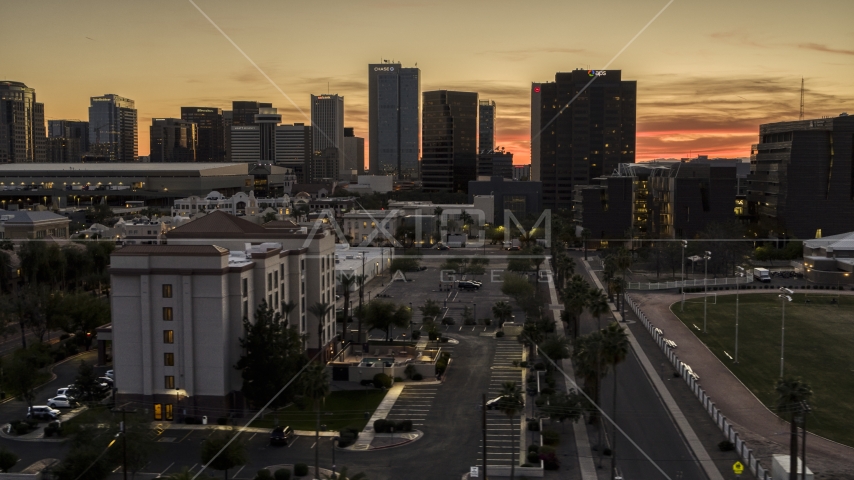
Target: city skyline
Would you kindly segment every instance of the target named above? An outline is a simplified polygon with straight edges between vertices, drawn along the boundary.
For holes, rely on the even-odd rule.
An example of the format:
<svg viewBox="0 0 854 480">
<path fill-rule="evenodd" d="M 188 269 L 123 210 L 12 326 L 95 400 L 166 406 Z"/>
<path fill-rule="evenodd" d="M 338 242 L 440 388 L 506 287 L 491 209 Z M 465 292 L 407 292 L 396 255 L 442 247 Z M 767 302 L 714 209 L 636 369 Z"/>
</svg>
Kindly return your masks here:
<svg viewBox="0 0 854 480">
<path fill-rule="evenodd" d="M 496 122 L 496 144 L 512 151 L 517 165 L 530 162 L 530 85 L 577 68 L 602 68 L 667 2 L 609 2 L 578 7 L 543 1 L 534 8 L 521 8 L 514 2 L 489 2 L 492 18 L 513 18 L 513 29 L 501 36 L 451 35 L 430 42 L 410 33 L 410 25 L 435 21 L 443 8 L 425 8 L 433 4 L 398 0 L 370 2 L 360 6 L 331 1 L 323 10 L 340 12 L 335 36 L 311 36 L 312 22 L 305 21 L 321 10 L 307 4 L 286 6 L 271 2 L 256 2 L 247 7 L 227 2 L 201 1 L 197 5 L 308 115 L 311 93 L 328 91 L 347 97 L 346 124 L 354 126 L 358 135 L 368 138 L 368 80 L 364 66 L 390 59 L 422 70 L 422 91 L 441 89 L 478 92 L 481 98 L 492 98 L 501 106 Z M 854 6 L 843 1 L 827 1 L 827 9 L 807 9 L 793 16 L 786 7 L 768 11 L 760 6 L 721 1 L 712 5 L 675 2 L 609 67 L 624 71 L 624 78 L 638 81 L 637 160 L 705 154 L 713 156 L 748 156 L 760 123 L 798 119 L 801 76 L 806 77 L 806 118 L 833 116 L 851 109 L 854 94 L 846 83 L 854 73 L 853 31 L 844 23 Z M 222 36 L 190 3 L 159 1 L 136 5 L 93 2 L 84 8 L 46 0 L 35 16 L 26 3 L 11 4 L 2 29 L 11 37 L 25 36 L 33 40 L 5 63 L 4 77 L 34 87 L 45 106 L 45 119 L 87 119 L 88 98 L 110 92 L 136 101 L 140 127 L 150 125 L 151 118 L 180 117 L 181 106 L 209 106 L 228 109 L 233 100 L 256 100 L 273 103 L 287 123 L 309 121 Z M 447 3 L 461 13 L 448 19 L 445 28 L 459 31 L 486 3 L 474 2 L 463 5 Z M 573 29 L 545 29 L 543 18 L 557 18 L 565 14 L 586 20 L 573 23 Z M 193 55 L 164 53 L 175 40 L 199 44 Z M 98 22 L 95 12 L 134 21 L 110 23 Z M 150 146 L 142 139 L 138 154 L 147 155 Z M 115 58 L 129 58 L 124 68 L 116 68 Z M 61 39 L 66 49 L 49 48 Z M 150 36 L 152 28 L 169 35 Z M 282 21 L 288 24 L 286 33 L 279 34 Z M 758 15 L 769 21 L 753 22 Z"/>
</svg>

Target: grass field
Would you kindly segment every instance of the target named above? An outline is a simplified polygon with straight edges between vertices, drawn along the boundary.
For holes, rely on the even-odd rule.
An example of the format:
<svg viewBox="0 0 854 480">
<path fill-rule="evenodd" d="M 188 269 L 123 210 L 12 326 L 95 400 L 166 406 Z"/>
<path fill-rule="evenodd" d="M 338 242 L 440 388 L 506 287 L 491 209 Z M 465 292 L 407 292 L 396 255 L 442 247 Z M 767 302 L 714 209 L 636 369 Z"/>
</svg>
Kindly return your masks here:
<svg viewBox="0 0 854 480">
<path fill-rule="evenodd" d="M 792 295 L 794 300 L 785 306 L 785 375 L 802 377 L 814 391 L 811 403 L 813 412 L 808 421 L 809 431 L 847 445 L 854 446 L 854 342 L 854 296 L 839 296 L 838 305 L 831 305 L 831 292 Z M 736 295 L 718 295 L 714 305 L 709 298 L 707 334 L 702 334 L 693 327 L 703 325 L 703 298 L 693 297 L 686 303 L 684 312 L 679 312 L 679 302 L 670 308 L 766 406 L 772 407 L 775 400 L 774 385 L 780 375 L 781 301 L 776 294 L 745 294 L 739 296 L 739 364 L 735 364 L 724 352 L 734 356 Z"/>
<path fill-rule="evenodd" d="M 367 422 L 364 413 L 369 411 L 371 415 L 387 393 L 384 391 L 370 388 L 366 390 L 339 391 L 331 393 L 326 399 L 321 408 L 320 424 L 326 426 L 329 431 L 336 431 L 348 426 L 363 429 Z M 312 405 L 306 406 L 305 410 L 301 410 L 294 404 L 273 414 L 267 414 L 264 418 L 260 418 L 251 424 L 252 427 L 271 428 L 276 425 L 289 426 L 296 430 L 314 430 L 316 423 L 316 414 Z"/>
</svg>

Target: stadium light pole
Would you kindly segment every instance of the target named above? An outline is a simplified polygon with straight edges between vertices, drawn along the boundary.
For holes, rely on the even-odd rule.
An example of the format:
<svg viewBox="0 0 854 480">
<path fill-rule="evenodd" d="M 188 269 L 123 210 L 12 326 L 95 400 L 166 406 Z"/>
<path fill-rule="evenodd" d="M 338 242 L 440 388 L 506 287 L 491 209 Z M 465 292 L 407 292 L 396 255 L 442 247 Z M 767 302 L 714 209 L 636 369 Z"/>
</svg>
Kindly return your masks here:
<svg viewBox="0 0 854 480">
<path fill-rule="evenodd" d="M 738 273 L 736 277 L 736 289 L 737 293 L 736 300 L 735 325 L 735 344 L 734 363 L 738 364 L 738 344 L 739 322 L 739 285 L 738 278 L 745 275 L 745 269 L 740 266 L 736 267 Z"/>
<path fill-rule="evenodd" d="M 793 298 L 789 295 L 793 294 L 793 291 L 787 288 L 781 287 L 780 290 L 782 293 L 777 296 L 781 299 L 782 311 L 781 336 L 781 349 L 780 372 L 780 378 L 783 379 L 784 369 L 784 348 L 785 326 L 785 305 L 787 301 L 791 302 Z"/>
<path fill-rule="evenodd" d="M 684 257 L 685 251 L 687 247 L 687 240 L 682 240 L 681 256 L 682 272 L 681 276 L 682 286 L 682 300 L 680 308 L 680 311 L 684 311 L 685 295 L 685 272 Z"/>
<path fill-rule="evenodd" d="M 708 261 L 711 257 L 711 252 L 706 250 L 704 257 L 703 256 L 705 266 L 704 271 L 704 320 L 703 333 L 707 333 L 707 273 Z"/>
</svg>

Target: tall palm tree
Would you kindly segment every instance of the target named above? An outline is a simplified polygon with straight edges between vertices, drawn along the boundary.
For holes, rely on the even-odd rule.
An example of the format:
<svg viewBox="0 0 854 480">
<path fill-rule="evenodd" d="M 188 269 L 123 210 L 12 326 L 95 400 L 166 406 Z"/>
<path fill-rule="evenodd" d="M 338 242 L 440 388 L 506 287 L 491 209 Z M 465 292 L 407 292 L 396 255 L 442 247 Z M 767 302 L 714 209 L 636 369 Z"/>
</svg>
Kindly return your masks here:
<svg viewBox="0 0 854 480">
<path fill-rule="evenodd" d="M 317 302 L 314 304 L 309 306 L 308 311 L 316 317 L 318 321 L 318 336 L 317 340 L 318 344 L 318 350 L 322 349 L 323 346 L 322 339 L 323 326 L 324 320 L 331 310 L 332 310 L 333 306 L 327 302 Z"/>
<path fill-rule="evenodd" d="M 358 316 L 359 320 L 358 325 L 358 343 L 362 343 L 362 319 L 364 310 L 363 309 L 363 301 L 364 285 L 368 276 L 363 273 L 355 276 L 356 282 L 359 287 L 359 305 Z"/>
<path fill-rule="evenodd" d="M 804 409 L 805 402 L 807 402 L 813 393 L 809 385 L 805 383 L 799 378 L 782 378 L 777 381 L 776 388 L 777 397 L 775 403 L 775 409 L 780 417 L 786 417 L 787 415 L 790 422 L 790 459 L 789 480 L 797 480 L 797 464 L 798 452 L 797 419 L 805 414 Z"/>
<path fill-rule="evenodd" d="M 511 480 L 515 479 L 515 464 L 518 463 L 516 448 L 516 440 L 514 419 L 523 408 L 524 404 L 520 390 L 515 382 L 503 382 L 500 394 L 500 399 L 498 403 L 498 409 L 507 416 L 511 424 L 511 432 L 514 432 L 511 436 Z"/>
<path fill-rule="evenodd" d="M 613 373 L 612 421 L 616 422 L 617 385 L 616 367 L 626 359 L 629 348 L 629 344 L 628 337 L 624 329 L 616 322 L 611 322 L 606 328 L 602 330 L 602 349 L 604 362 L 611 366 Z M 612 452 L 611 459 L 611 469 L 612 475 L 615 470 L 616 447 L 617 435 L 616 424 L 613 425 L 613 437 L 611 447 Z"/>
<path fill-rule="evenodd" d="M 504 323 L 512 318 L 512 307 L 509 302 L 503 301 L 499 301 L 493 305 L 492 310 L 493 315 L 498 323 L 498 327 L 502 328 Z"/>
<path fill-rule="evenodd" d="M 587 308 L 591 315 L 597 319 L 598 330 L 602 328 L 601 321 L 602 316 L 610 312 L 610 308 L 607 302 L 607 298 L 603 291 L 599 289 L 590 289 L 589 294 Z"/>
<path fill-rule="evenodd" d="M 438 242 L 442 242 L 441 231 L 441 226 L 442 224 L 441 217 L 443 210 L 441 207 L 436 207 L 434 210 L 433 214 L 437 217 L 436 223 L 437 233 Z"/>
<path fill-rule="evenodd" d="M 301 378 L 301 388 L 303 395 L 312 400 L 316 411 L 316 436 L 315 441 L 317 446 L 319 442 L 320 410 L 321 404 L 329 393 L 329 376 L 325 364 L 321 363 L 314 363 L 307 367 Z M 319 448 L 315 448 L 315 472 L 314 477 L 319 479 Z"/>
<path fill-rule="evenodd" d="M 581 232 L 582 241 L 584 254 L 584 260 L 588 260 L 587 251 L 587 243 L 589 239 L 591 236 L 591 231 L 588 229 L 584 228 Z"/>
<path fill-rule="evenodd" d="M 570 314 L 570 319 L 573 323 L 573 339 L 578 337 L 580 326 L 580 317 L 587 305 L 591 290 L 588 283 L 579 275 L 573 275 L 565 292 L 564 297 L 564 302 L 566 310 Z"/>
<path fill-rule="evenodd" d="M 351 274 L 347 275 L 343 274 L 338 274 L 338 281 L 343 289 L 344 307 L 344 327 L 345 331 L 349 331 L 347 325 L 349 319 L 350 312 L 349 308 L 351 289 L 357 281 L 356 276 Z"/>
<path fill-rule="evenodd" d="M 289 326 L 289 316 L 295 309 L 297 305 L 294 301 L 290 300 L 286 302 L 282 302 L 281 306 L 282 312 L 285 316 L 285 324 Z"/>
</svg>

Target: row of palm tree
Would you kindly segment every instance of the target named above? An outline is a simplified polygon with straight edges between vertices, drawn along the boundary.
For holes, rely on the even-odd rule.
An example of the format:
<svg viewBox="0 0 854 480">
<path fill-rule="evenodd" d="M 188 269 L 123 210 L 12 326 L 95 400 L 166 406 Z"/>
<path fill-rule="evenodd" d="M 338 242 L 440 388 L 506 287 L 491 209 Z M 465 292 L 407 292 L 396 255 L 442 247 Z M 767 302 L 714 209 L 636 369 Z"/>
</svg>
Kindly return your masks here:
<svg viewBox="0 0 854 480">
<path fill-rule="evenodd" d="M 572 276 L 565 288 L 563 294 L 564 309 L 561 314 L 561 319 L 567 327 L 571 327 L 572 335 L 573 340 L 579 337 L 580 318 L 584 311 L 586 310 L 597 319 L 598 328 L 602 328 L 601 321 L 601 317 L 609 312 L 608 299 L 602 290 L 590 287 L 589 283 L 577 274 Z"/>
</svg>

